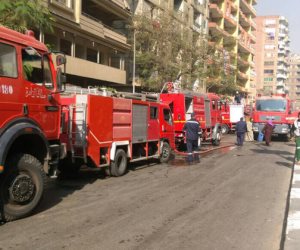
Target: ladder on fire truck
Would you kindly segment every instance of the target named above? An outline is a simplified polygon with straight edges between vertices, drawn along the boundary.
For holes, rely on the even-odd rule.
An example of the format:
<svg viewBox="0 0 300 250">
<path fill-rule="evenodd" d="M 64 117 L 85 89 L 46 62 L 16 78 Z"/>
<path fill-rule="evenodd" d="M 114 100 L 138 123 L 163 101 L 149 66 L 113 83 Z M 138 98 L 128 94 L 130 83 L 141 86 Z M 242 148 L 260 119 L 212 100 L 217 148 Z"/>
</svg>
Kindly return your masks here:
<svg viewBox="0 0 300 250">
<path fill-rule="evenodd" d="M 71 151 L 72 161 L 73 163 L 77 157 L 78 158 L 83 159 L 84 163 L 87 163 L 87 151 L 86 153 L 87 143 L 86 137 L 87 133 L 86 116 L 87 105 L 83 103 L 84 104 L 71 105 L 69 111 L 69 143 Z"/>
</svg>

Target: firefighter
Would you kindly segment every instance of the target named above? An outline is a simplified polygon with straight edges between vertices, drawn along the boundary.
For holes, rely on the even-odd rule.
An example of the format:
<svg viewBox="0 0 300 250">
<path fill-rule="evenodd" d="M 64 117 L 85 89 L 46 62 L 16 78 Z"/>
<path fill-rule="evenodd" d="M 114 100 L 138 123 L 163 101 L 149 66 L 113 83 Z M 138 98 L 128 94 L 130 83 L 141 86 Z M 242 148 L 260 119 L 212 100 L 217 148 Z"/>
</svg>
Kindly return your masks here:
<svg viewBox="0 0 300 250">
<path fill-rule="evenodd" d="M 198 163 L 200 162 L 199 153 L 199 147 L 198 142 L 199 134 L 201 131 L 199 122 L 195 119 L 195 114 L 193 113 L 191 113 L 191 119 L 186 122 L 183 128 L 184 133 L 185 131 L 186 137 L 186 142 L 188 154 L 187 159 L 188 164 L 192 164 L 194 160 L 197 164 Z"/>
</svg>

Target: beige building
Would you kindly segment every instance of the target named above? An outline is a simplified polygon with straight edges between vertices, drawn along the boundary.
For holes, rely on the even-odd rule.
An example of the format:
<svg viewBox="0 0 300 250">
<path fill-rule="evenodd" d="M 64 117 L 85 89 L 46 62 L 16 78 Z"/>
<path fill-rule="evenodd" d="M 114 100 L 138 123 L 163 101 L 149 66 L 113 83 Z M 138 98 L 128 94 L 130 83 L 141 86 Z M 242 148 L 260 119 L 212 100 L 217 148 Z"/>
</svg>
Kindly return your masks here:
<svg viewBox="0 0 300 250">
<path fill-rule="evenodd" d="M 288 78 L 286 82 L 286 85 L 288 89 L 290 98 L 293 100 L 297 101 L 296 102 L 297 107 L 300 108 L 300 55 L 296 54 L 292 54 L 288 59 Z"/>
<path fill-rule="evenodd" d="M 267 94 L 274 93 L 286 93 L 288 90 L 286 85 L 286 81 L 288 77 L 288 56 L 290 51 L 289 28 L 287 19 L 282 16 L 260 16 L 256 18 L 257 28 L 257 32 L 256 34 L 257 40 L 255 48 L 256 52 L 255 60 L 256 80 L 257 91 Z"/>
<path fill-rule="evenodd" d="M 128 82 L 128 77 L 126 73 L 126 68 L 131 47 L 127 40 L 126 25 L 131 19 L 131 13 L 127 2 L 122 0 L 50 0 L 46 3 L 55 20 L 53 24 L 54 28 L 54 33 L 38 34 L 41 41 L 47 44 L 53 50 L 62 51 L 66 53 L 67 57 L 67 79 L 69 83 L 86 87 L 90 85 L 93 86 L 125 86 Z"/>
<path fill-rule="evenodd" d="M 218 49 L 223 52 L 225 58 L 230 66 L 230 72 L 237 72 L 236 82 L 244 92 L 248 94 L 247 96 L 249 101 L 253 100 L 256 94 L 256 87 L 254 81 L 255 76 L 254 69 L 254 63 L 253 59 L 254 55 L 254 46 L 256 39 L 254 33 L 256 29 L 255 19 L 256 15 L 256 12 L 253 6 L 258 2 L 255 0 L 210 0 L 209 32 L 211 39 L 211 43 L 215 44 Z"/>
</svg>

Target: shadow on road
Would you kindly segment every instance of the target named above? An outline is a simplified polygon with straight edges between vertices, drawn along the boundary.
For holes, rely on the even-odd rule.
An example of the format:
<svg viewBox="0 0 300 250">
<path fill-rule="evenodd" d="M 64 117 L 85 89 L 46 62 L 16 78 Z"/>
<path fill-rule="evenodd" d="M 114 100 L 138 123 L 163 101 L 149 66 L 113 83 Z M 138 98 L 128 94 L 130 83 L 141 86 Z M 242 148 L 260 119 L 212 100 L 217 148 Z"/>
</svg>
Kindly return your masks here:
<svg viewBox="0 0 300 250">
<path fill-rule="evenodd" d="M 47 210 L 55 206 L 60 203 L 63 199 L 72 194 L 76 191 L 80 190 L 86 186 L 86 185 L 91 184 L 100 179 L 104 179 L 105 177 L 104 173 L 99 171 L 94 171 L 82 170 L 74 177 L 66 179 L 49 179 L 44 195 L 43 199 L 35 210 L 33 214 L 37 214 Z"/>
</svg>

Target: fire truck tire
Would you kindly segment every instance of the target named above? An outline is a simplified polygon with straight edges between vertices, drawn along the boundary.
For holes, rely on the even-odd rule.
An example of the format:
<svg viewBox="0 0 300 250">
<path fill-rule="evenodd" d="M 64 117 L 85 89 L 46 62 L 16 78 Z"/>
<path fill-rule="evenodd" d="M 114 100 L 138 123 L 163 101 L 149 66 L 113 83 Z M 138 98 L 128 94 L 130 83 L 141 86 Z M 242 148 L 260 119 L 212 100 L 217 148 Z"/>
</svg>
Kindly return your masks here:
<svg viewBox="0 0 300 250">
<path fill-rule="evenodd" d="M 212 144 L 215 146 L 219 146 L 220 144 L 221 137 L 221 133 L 222 132 L 218 131 L 215 139 L 212 140 Z"/>
<path fill-rule="evenodd" d="M 229 128 L 226 124 L 222 124 L 221 126 L 221 130 L 222 134 L 228 134 L 229 130 Z"/>
<path fill-rule="evenodd" d="M 118 149 L 116 152 L 114 161 L 112 161 L 110 168 L 111 175 L 116 177 L 121 176 L 125 174 L 127 170 L 127 156 L 124 150 L 122 149 Z"/>
<path fill-rule="evenodd" d="M 0 207 L 2 214 L 2 219 L 5 221 L 12 221 L 29 215 L 39 203 L 42 198 L 46 182 L 46 176 L 42 165 L 34 156 L 27 154 L 18 154 L 8 159 L 7 166 L 7 170 L 0 179 L 0 200 L 4 207 Z"/>
<path fill-rule="evenodd" d="M 168 142 L 163 142 L 160 158 L 160 162 L 162 163 L 166 163 L 170 160 L 171 154 L 171 148 Z"/>
</svg>

